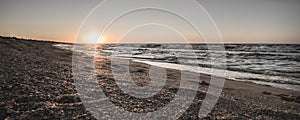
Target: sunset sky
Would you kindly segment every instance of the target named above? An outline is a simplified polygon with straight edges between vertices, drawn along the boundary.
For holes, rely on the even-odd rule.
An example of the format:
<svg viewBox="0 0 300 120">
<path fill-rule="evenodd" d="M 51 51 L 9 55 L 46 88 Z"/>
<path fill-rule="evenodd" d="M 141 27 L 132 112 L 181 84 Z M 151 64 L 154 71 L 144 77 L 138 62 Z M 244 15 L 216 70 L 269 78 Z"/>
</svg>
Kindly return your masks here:
<svg viewBox="0 0 300 120">
<path fill-rule="evenodd" d="M 300 43 L 300 0 L 199 0 L 199 3 L 206 9 L 213 19 L 218 27 L 225 43 Z M 25 38 L 38 39 L 65 42 L 74 42 L 80 26 L 84 19 L 95 6 L 101 2 L 101 0 L 0 0 L 0 36 L 13 36 Z M 157 25 L 152 25 L 139 28 L 126 37 L 134 42 L 142 42 L 148 39 L 152 39 L 152 42 L 177 42 L 176 38 L 179 37 L 172 33 L 165 28 Z M 106 42 L 115 42 L 114 37 L 114 31 L 103 37 Z M 87 39 L 94 39 L 98 33 L 91 33 L 86 35 Z M 136 22 L 136 20 L 126 21 L 120 24 L 128 24 Z M 111 13 L 108 12 L 100 16 L 104 18 Z M 200 41 L 190 37 L 191 42 L 197 42 Z M 172 17 L 164 16 L 172 22 L 173 18 Z M 184 4 L 180 4 L 179 6 L 184 6 Z M 190 11 L 194 13 L 198 11 Z M 160 19 L 159 16 L 155 19 Z M 100 23 L 102 18 L 99 18 Z M 164 41 L 159 40 L 164 38 Z M 123 29 L 121 27 L 116 29 Z"/>
</svg>

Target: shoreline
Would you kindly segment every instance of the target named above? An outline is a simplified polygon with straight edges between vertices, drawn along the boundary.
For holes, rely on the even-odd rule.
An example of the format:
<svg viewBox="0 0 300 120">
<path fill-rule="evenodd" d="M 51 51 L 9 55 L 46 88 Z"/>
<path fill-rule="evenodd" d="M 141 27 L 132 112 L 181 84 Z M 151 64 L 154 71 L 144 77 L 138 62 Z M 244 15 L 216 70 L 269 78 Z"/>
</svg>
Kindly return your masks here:
<svg viewBox="0 0 300 120">
<path fill-rule="evenodd" d="M 0 38 L 1 62 L 1 74 L 0 107 L 1 119 L 7 119 L 11 118 L 20 119 L 80 119 L 93 119 L 90 112 L 86 111 L 75 89 L 72 73 L 72 52 L 67 50 L 60 49 L 53 46 L 57 42 L 35 41 L 30 41 L 19 39 L 14 40 L 6 38 Z M 299 99 L 300 93 L 295 91 L 287 90 L 260 85 L 254 83 L 226 80 L 220 99 L 215 107 L 206 119 L 300 119 L 300 103 Z M 209 83 L 210 75 L 201 74 L 201 78 L 199 82 L 200 86 L 194 101 L 187 111 L 179 119 L 198 119 L 198 115 L 199 107 Z M 101 73 L 102 77 L 98 77 L 99 83 L 107 89 L 111 89 L 108 85 L 116 87 L 112 82 L 112 77 L 109 66 L 110 60 L 102 56 L 98 61 L 97 66 L 101 66 L 106 71 Z M 149 65 L 135 62 L 132 62 L 131 72 L 132 70 L 138 84 L 145 84 L 146 81 L 138 77 L 145 76 L 143 73 L 148 70 Z M 170 80 L 179 80 L 178 70 L 167 69 Z M 120 92 L 112 91 L 108 95 L 117 94 L 115 104 L 121 101 L 128 101 L 124 97 L 119 96 Z M 123 108 L 130 111 L 132 108 L 129 106 L 123 106 L 119 104 Z M 145 106 L 137 110 L 146 111 L 149 107 Z M 171 91 L 171 97 L 176 92 L 171 89 L 166 89 Z M 172 88 L 172 84 L 167 84 Z M 114 96 L 109 96 L 109 98 L 114 98 Z M 168 97 L 164 96 L 168 102 Z"/>
<path fill-rule="evenodd" d="M 239 82 L 248 82 L 254 84 L 265 86 L 273 87 L 279 89 L 287 90 L 292 91 L 299 92 L 300 89 L 295 89 L 298 87 L 294 87 L 295 86 L 297 85 L 292 85 L 293 87 L 290 87 L 288 88 L 287 86 L 281 85 L 277 83 L 269 82 L 256 81 L 250 80 L 236 80 L 232 78 L 233 79 L 231 79 L 227 77 L 227 78 L 225 77 L 226 80 L 234 81 Z M 161 62 L 163 63 L 158 62 L 146 61 L 138 60 L 134 60 L 133 58 L 133 61 L 146 64 L 155 66 L 160 67 L 161 65 L 164 66 L 163 68 L 170 69 L 181 70 L 179 69 L 185 70 L 187 69 L 178 68 L 180 69 L 176 68 L 169 67 L 174 63 L 167 63 Z M 208 72 L 204 72 L 206 70 L 202 70 L 201 72 L 195 72 L 199 70 L 193 71 L 195 70 L 187 70 L 194 73 L 198 73 L 202 75 L 210 76 L 212 75 Z M 199 67 L 197 68 L 203 69 L 207 69 L 207 71 L 209 71 L 209 68 Z M 228 72 L 228 70 L 224 70 L 227 72 L 227 76 L 229 72 L 234 72 L 236 71 L 232 71 Z M 163 64 L 171 64 L 169 65 L 162 65 Z M 182 65 L 179 64 L 174 64 L 180 66 Z M 184 64 L 183 66 L 185 66 Z M 192 67 L 191 69 L 193 69 Z"/>
<path fill-rule="evenodd" d="M 283 76 L 274 74 L 272 75 L 268 74 L 258 73 L 254 71 L 240 70 L 227 68 L 225 71 L 221 70 L 222 72 L 226 72 L 226 79 L 231 80 L 243 82 L 251 82 L 260 85 L 264 85 L 271 86 L 277 88 L 291 90 L 300 92 L 300 82 L 298 81 L 294 78 L 287 75 Z M 158 59 L 154 59 L 148 56 L 144 58 L 143 57 L 139 58 L 139 56 L 126 56 L 125 54 L 125 57 L 119 57 L 119 59 L 130 59 L 135 61 L 136 62 L 144 63 L 152 66 L 156 66 L 166 68 L 180 70 L 186 70 L 192 72 L 203 74 L 211 75 L 211 71 L 218 70 L 220 70 L 214 68 L 208 67 L 204 65 L 203 64 L 198 66 L 197 64 L 186 65 L 175 63 L 172 62 L 174 61 L 166 61 Z M 74 50 L 82 53 L 86 52 L 90 56 L 94 56 L 95 52 L 87 47 L 86 49 L 83 44 L 78 46 L 83 47 L 81 51 L 81 48 L 75 49 Z M 71 45 L 57 44 L 59 45 L 54 45 L 62 49 L 72 50 L 73 46 Z M 104 53 L 102 54 L 112 54 L 109 52 L 105 52 L 106 46 L 107 45 L 103 45 L 104 49 Z M 96 52 L 97 51 L 102 51 L 97 48 Z M 110 57 L 110 55 L 106 55 L 104 56 Z M 102 46 L 102 45 L 100 45 L 96 47 L 100 47 Z M 234 51 L 227 51 L 230 52 L 236 52 Z M 268 54 L 272 54 L 269 51 Z M 97 45 L 90 45 L 92 46 L 96 46 Z M 245 66 L 241 66 L 239 67 L 243 67 Z"/>
</svg>

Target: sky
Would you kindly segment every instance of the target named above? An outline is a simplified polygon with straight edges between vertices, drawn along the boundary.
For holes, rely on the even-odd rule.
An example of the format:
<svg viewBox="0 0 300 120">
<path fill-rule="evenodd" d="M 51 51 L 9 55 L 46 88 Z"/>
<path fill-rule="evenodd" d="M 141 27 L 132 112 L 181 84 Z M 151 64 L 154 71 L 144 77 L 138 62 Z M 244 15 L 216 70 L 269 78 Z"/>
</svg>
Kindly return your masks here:
<svg viewBox="0 0 300 120">
<path fill-rule="evenodd" d="M 218 28 L 225 43 L 300 43 L 300 0 L 197 0 L 206 10 L 212 18 Z M 97 5 L 103 1 L 100 0 L 0 0 L 0 36 L 14 36 L 24 38 L 47 40 L 63 42 L 75 42 L 81 25 L 91 10 Z M 157 24 L 150 24 L 142 26 L 131 31 L 127 35 L 123 37 L 123 41 L 136 43 L 153 42 L 157 43 L 162 42 L 167 43 L 182 42 L 182 37 L 178 33 L 168 27 Z M 175 16 L 170 15 L 163 13 L 156 13 L 152 11 L 150 14 L 154 14 L 152 19 L 172 23 L 182 30 L 184 34 L 188 34 L 188 41 L 195 43 L 203 41 L 193 35 L 193 32 L 184 23 L 180 23 Z M 102 36 L 102 42 L 119 42 L 118 38 L 114 37 L 118 32 L 126 30 L 124 26 L 136 23 L 143 19 L 137 17 L 147 13 L 136 13 L 135 17 L 120 22 L 115 24 L 110 31 Z M 86 37 L 80 39 L 86 39 L 86 42 L 93 42 L 99 31 L 91 31 L 90 35 L 87 33 Z M 107 11 L 106 13 L 99 15 L 98 22 L 108 17 L 112 11 Z M 180 7 L 185 6 L 185 4 L 171 4 L 175 7 Z M 122 6 L 115 5 L 114 8 L 121 8 Z M 199 12 L 191 10 L 191 14 Z M 189 10 L 188 6 L 186 9 Z"/>
</svg>

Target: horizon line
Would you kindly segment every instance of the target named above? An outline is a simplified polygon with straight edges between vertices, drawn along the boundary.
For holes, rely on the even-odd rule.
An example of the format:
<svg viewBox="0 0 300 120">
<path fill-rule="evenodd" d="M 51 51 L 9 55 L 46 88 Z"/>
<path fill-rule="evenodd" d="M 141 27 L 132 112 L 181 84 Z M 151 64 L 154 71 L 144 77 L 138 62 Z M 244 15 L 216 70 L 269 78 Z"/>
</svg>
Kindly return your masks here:
<svg viewBox="0 0 300 120">
<path fill-rule="evenodd" d="M 271 45 L 282 44 L 287 44 L 287 45 L 291 44 L 300 45 L 300 41 L 299 43 L 272 43 L 260 42 L 262 43 L 251 42 L 247 43 L 243 42 L 237 43 L 239 42 L 227 42 L 219 43 L 215 43 L 195 42 L 185 43 L 181 42 L 183 43 L 178 43 L 174 42 L 164 43 L 146 42 L 141 43 L 135 42 L 120 43 L 114 42 L 98 43 L 81 43 L 71 42 L 67 42 L 52 40 L 40 39 L 32 38 L 28 38 L 13 36 L 6 36 L 0 35 L 0 38 L 12 38 L 21 40 L 38 41 L 52 42 L 66 44 L 78 44 L 95 45 L 99 45 L 104 44 L 102 45 L 109 44 L 250 44 L 248 45 L 255 44 L 267 44 Z"/>
</svg>

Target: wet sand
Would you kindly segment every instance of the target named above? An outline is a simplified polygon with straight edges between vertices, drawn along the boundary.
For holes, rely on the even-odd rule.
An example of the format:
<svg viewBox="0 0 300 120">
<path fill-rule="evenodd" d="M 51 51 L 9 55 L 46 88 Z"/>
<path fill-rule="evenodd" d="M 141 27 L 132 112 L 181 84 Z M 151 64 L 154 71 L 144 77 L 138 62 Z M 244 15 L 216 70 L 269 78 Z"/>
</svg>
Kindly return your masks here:
<svg viewBox="0 0 300 120">
<path fill-rule="evenodd" d="M 0 61 L 1 66 L 0 71 L 0 119 L 96 119 L 86 109 L 79 97 L 75 88 L 72 72 L 72 52 L 54 47 L 55 42 L 35 41 L 12 38 L 0 38 L 0 52 L 1 56 Z M 216 105 L 205 119 L 300 119 L 300 93 L 298 92 L 259 85 L 247 82 L 241 82 L 226 80 L 222 93 Z M 96 58 L 96 69 L 99 84 L 111 102 L 122 109 L 132 112 L 145 113 L 158 110 L 170 102 L 177 92 L 180 81 L 180 71 L 169 69 L 166 70 L 168 75 L 165 87 L 156 95 L 149 99 L 139 99 L 128 95 L 122 92 L 117 86 L 116 82 L 111 73 L 110 59 L 102 56 Z M 210 76 L 201 74 L 201 79 L 192 84 L 199 84 L 198 90 L 195 90 L 186 88 L 186 91 L 198 91 L 194 99 L 192 104 L 184 114 L 178 119 L 198 119 L 198 113 L 209 84 Z M 150 80 L 147 74 L 150 66 L 142 63 L 130 62 L 130 72 L 136 84 L 144 87 Z"/>
</svg>

